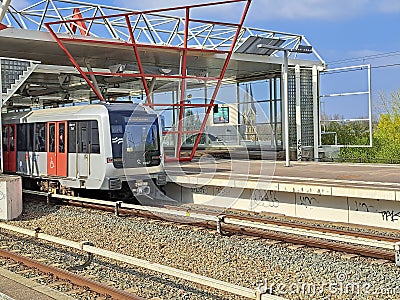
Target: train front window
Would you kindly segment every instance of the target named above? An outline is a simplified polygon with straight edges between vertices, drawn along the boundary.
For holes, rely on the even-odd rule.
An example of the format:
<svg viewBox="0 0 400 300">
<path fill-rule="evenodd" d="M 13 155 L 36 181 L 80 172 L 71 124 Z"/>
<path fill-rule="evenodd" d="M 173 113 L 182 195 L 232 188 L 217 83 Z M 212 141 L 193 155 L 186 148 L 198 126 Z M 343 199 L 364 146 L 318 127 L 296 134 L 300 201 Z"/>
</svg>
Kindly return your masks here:
<svg viewBox="0 0 400 300">
<path fill-rule="evenodd" d="M 152 125 L 146 124 L 128 124 L 125 128 L 125 132 L 126 150 L 127 152 L 142 151 L 159 151 L 158 134 L 158 123 L 156 120 Z"/>
<path fill-rule="evenodd" d="M 130 115 L 130 112 L 112 112 L 110 115 L 110 127 L 114 166 L 118 168 L 130 168 L 156 166 L 160 164 L 160 138 L 158 121 L 156 117 L 151 115 L 141 116 Z"/>
</svg>

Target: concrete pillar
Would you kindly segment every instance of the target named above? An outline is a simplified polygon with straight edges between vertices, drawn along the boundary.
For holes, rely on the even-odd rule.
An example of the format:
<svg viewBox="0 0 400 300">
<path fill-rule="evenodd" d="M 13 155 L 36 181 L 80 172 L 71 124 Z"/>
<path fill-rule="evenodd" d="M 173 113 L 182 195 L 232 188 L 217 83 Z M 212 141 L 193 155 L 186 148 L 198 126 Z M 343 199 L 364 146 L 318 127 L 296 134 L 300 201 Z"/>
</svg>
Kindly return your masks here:
<svg viewBox="0 0 400 300">
<path fill-rule="evenodd" d="M 296 64 L 295 68 L 295 72 L 296 92 L 296 130 L 297 135 L 296 143 L 297 155 L 296 157 L 298 162 L 302 160 L 302 133 L 301 112 L 301 79 L 300 66 Z"/>
<path fill-rule="evenodd" d="M 317 67 L 318 66 L 313 66 L 312 70 L 313 84 L 313 113 L 314 135 L 314 160 L 317 161 L 319 160 L 319 155 L 320 133 L 320 111 L 319 106 L 320 102 L 319 95 L 319 73 Z"/>
</svg>

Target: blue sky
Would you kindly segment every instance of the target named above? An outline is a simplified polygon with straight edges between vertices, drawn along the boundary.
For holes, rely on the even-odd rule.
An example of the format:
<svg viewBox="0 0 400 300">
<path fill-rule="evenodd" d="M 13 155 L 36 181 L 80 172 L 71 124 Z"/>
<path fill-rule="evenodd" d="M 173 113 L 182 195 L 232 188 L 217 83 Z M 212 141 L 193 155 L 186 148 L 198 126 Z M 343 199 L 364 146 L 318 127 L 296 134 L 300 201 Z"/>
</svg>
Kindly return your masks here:
<svg viewBox="0 0 400 300">
<path fill-rule="evenodd" d="M 251 27 L 302 34 L 312 43 L 314 47 L 331 68 L 369 63 L 373 65 L 372 76 L 373 98 L 376 104 L 379 98 L 379 92 L 389 94 L 394 91 L 400 89 L 400 66 L 390 67 L 383 67 L 392 64 L 400 64 L 400 0 L 253 0 L 245 25 Z M 207 2 L 206 0 L 99 0 L 89 1 L 139 10 Z M 211 19 L 237 20 L 242 9 L 243 5 L 233 5 L 228 8 L 220 8 L 207 11 L 206 18 Z M 344 92 L 352 90 L 352 80 L 345 79 L 339 87 Z M 12 4 L 21 7 L 34 2 L 30 0 L 12 0 Z M 326 83 L 322 82 L 331 90 L 333 81 Z M 358 86 L 360 82 L 355 82 L 353 86 Z"/>
<path fill-rule="evenodd" d="M 245 25 L 251 27 L 302 34 L 312 43 L 314 47 L 331 68 L 364 64 L 372 64 L 372 86 L 374 103 L 379 103 L 379 93 L 389 94 L 394 91 L 400 89 L 400 66 L 390 67 L 382 67 L 391 64 L 400 64 L 400 0 L 275 0 L 253 0 Z M 328 93 L 333 89 L 342 92 L 354 91 L 358 89 L 365 90 L 366 86 L 366 73 L 353 76 L 353 80 L 347 76 L 342 80 L 335 79 L 326 81 L 322 80 L 322 89 L 326 88 Z M 154 0 L 125 0 L 121 1 L 112 1 L 117 5 L 137 9 L 145 9 L 206 2 L 199 0 L 172 0 L 168 1 Z M 243 6 L 233 5 L 230 12 L 215 11 L 215 18 L 220 19 L 228 15 L 237 18 Z M 342 105 L 330 105 L 334 108 L 340 106 L 337 111 L 349 118 L 360 117 L 355 109 L 360 104 L 354 103 L 352 113 L 345 110 Z M 341 82 L 339 88 L 331 82 Z M 213 18 L 213 14 L 208 12 L 208 17 Z M 341 99 L 338 103 L 342 103 L 347 99 Z"/>
</svg>

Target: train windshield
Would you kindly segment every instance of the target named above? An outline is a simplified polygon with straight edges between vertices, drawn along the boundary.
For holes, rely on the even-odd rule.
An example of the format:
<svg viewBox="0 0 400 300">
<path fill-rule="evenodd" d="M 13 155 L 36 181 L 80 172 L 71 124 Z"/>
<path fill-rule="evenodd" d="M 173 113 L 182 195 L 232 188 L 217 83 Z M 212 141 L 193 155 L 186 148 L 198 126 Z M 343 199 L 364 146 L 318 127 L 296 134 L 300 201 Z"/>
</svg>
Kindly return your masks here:
<svg viewBox="0 0 400 300">
<path fill-rule="evenodd" d="M 157 115 L 150 115 L 140 116 L 130 115 L 130 112 L 110 112 L 110 124 L 112 144 L 113 158 L 114 166 L 118 168 L 132 168 L 156 166 L 161 163 L 160 141 L 159 126 Z"/>
</svg>

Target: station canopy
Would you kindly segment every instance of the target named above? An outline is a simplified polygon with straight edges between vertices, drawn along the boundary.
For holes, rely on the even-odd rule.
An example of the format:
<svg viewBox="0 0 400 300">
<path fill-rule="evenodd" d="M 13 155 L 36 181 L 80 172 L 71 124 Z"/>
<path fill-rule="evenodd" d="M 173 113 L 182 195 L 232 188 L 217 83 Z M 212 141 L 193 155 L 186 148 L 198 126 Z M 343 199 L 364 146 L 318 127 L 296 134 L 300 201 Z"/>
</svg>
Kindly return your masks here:
<svg viewBox="0 0 400 300">
<path fill-rule="evenodd" d="M 2 22 L 7 27 L 0 31 L 0 53 L 3 58 L 14 58 L 41 62 L 9 100 L 16 107 L 30 107 L 36 103 L 42 106 L 98 99 L 107 99 L 126 96 L 146 97 L 146 92 L 173 90 L 180 85 L 183 78 L 187 87 L 207 84 L 216 86 L 227 58 L 231 58 L 222 77 L 224 82 L 240 82 L 281 75 L 282 53 L 277 50 L 257 50 L 257 44 L 271 45 L 294 50 L 301 45 L 312 46 L 303 35 L 243 27 L 236 13 L 233 20 L 219 21 L 206 19 L 210 11 L 215 8 L 215 3 L 188 7 L 186 6 L 140 12 L 98 4 L 75 1 L 44 0 L 23 9 L 16 9 L 11 4 Z M 313 47 L 312 55 L 306 55 L 291 53 L 290 63 L 308 66 L 315 65 L 323 65 L 323 61 Z M 249 1 L 222 1 L 219 6 L 230 5 L 246 5 Z M 186 67 L 183 74 L 183 63 Z"/>
</svg>

